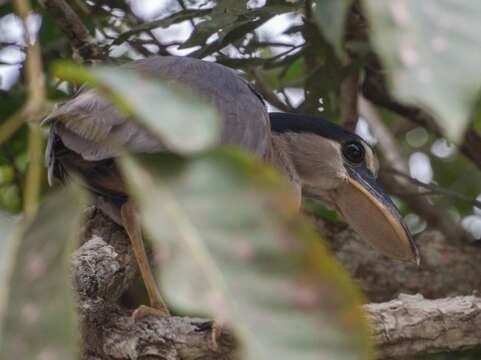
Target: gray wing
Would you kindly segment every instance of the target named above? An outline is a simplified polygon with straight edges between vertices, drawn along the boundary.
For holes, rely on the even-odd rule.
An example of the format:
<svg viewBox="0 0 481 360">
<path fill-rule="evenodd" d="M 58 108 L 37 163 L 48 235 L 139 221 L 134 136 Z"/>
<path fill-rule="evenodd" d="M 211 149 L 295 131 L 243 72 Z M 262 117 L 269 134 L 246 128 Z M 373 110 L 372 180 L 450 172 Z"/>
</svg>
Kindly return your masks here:
<svg viewBox="0 0 481 360">
<path fill-rule="evenodd" d="M 131 69 L 172 82 L 180 83 L 190 88 L 216 107 L 223 119 L 223 128 L 221 136 L 221 143 L 241 146 L 259 157 L 263 157 L 266 153 L 270 139 L 270 126 L 267 110 L 261 98 L 249 84 L 233 70 L 222 65 L 191 58 L 170 56 L 166 57 L 155 56 L 127 64 L 123 67 Z M 157 152 L 166 150 L 160 141 L 146 131 L 137 123 L 129 120 L 123 115 L 108 101 L 91 89 L 82 89 L 77 96 L 61 105 L 45 119 L 44 123 L 53 122 L 46 154 L 50 175 L 54 164 L 52 147 L 54 135 L 59 136 L 65 146 L 69 149 L 81 155 L 84 159 L 95 161 L 114 157 L 118 154 L 116 149 L 118 145 L 125 146 L 135 152 Z M 115 144 L 115 148 L 110 145 Z"/>
</svg>

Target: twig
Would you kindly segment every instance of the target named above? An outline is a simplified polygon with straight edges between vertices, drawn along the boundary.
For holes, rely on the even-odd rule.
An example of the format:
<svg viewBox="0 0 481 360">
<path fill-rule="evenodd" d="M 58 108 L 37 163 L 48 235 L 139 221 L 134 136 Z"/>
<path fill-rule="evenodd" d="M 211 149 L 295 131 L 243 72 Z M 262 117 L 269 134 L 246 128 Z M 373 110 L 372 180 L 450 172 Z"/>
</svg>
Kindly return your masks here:
<svg viewBox="0 0 481 360">
<path fill-rule="evenodd" d="M 258 47 L 281 47 L 292 48 L 298 46 L 290 43 L 289 43 L 274 41 L 260 41 L 254 40 L 249 43 L 249 46 Z"/>
<path fill-rule="evenodd" d="M 379 145 L 386 160 L 382 162 L 382 171 L 380 175 L 380 179 L 383 184 L 390 193 L 399 195 L 414 212 L 427 221 L 429 225 L 440 230 L 452 241 L 457 243 L 461 243 L 466 239 L 471 239 L 464 229 L 452 219 L 445 209 L 433 206 L 427 199 L 421 197 L 403 196 L 404 193 L 412 193 L 419 192 L 417 186 L 413 186 L 410 176 L 400 178 L 392 175 L 392 174 L 383 170 L 388 169 L 396 169 L 397 173 L 404 174 L 407 170 L 407 165 L 399 151 L 399 146 L 390 131 L 384 124 L 379 113 L 371 103 L 362 97 L 359 100 L 361 116 L 371 125 L 371 129 L 379 142 Z"/>
<path fill-rule="evenodd" d="M 359 96 L 358 102 L 359 104 L 359 113 L 370 126 L 370 128 L 377 140 L 384 156 L 391 167 L 403 172 L 407 172 L 408 170 L 407 164 L 399 150 L 399 145 L 391 133 L 382 120 L 381 115 L 373 105 L 367 100 L 363 96 Z"/>
<path fill-rule="evenodd" d="M 0 65 L 5 66 L 21 66 L 23 63 L 23 61 L 11 61 L 13 62 L 8 61 L 0 60 Z"/>
<path fill-rule="evenodd" d="M 271 90 L 263 80 L 257 69 L 249 70 L 249 73 L 255 81 L 256 87 L 261 94 L 268 102 L 282 111 L 287 112 L 292 112 L 292 108 L 291 108 L 285 103 L 279 99 L 275 93 Z"/>
<path fill-rule="evenodd" d="M 41 2 L 63 32 L 68 38 L 73 48 L 84 61 L 91 62 L 97 60 L 104 60 L 108 54 L 100 47 L 96 43 L 79 17 L 66 1 L 62 0 L 41 0 Z"/>
<path fill-rule="evenodd" d="M 351 131 L 355 131 L 358 120 L 358 91 L 359 71 L 355 68 L 347 78 L 345 78 L 341 85 L 341 116 L 343 127 Z"/>
<path fill-rule="evenodd" d="M 296 108 L 292 103 L 289 97 L 286 92 L 286 89 L 284 88 L 283 87 L 280 91 L 284 98 L 284 100 L 287 105 L 291 110 L 292 112 L 296 112 L 297 109 Z"/>
<path fill-rule="evenodd" d="M 231 58 L 227 57 L 221 53 L 217 58 L 217 62 L 230 67 L 237 68 L 251 68 L 256 66 L 260 66 L 264 69 L 270 69 L 277 68 L 286 67 L 290 65 L 299 58 L 303 55 L 303 48 L 301 50 L 283 58 L 281 60 L 272 57 L 268 58 L 253 57 L 247 58 Z"/>
<path fill-rule="evenodd" d="M 148 31 L 160 27 L 165 27 L 177 22 L 188 20 L 198 16 L 204 16 L 212 12 L 212 9 L 201 9 L 197 10 L 188 10 L 175 13 L 168 16 L 167 17 L 150 22 L 144 23 L 139 24 L 129 30 L 124 32 L 118 36 L 116 40 L 114 40 L 113 45 L 119 45 L 130 38 L 132 36 L 137 34 L 141 32 Z"/>
<path fill-rule="evenodd" d="M 402 104 L 396 101 L 390 96 L 385 84 L 385 81 L 378 69 L 374 66 L 371 68 L 367 67 L 366 77 L 362 87 L 362 93 L 366 98 L 375 104 L 390 110 L 404 117 L 408 120 L 432 131 L 441 137 L 441 132 L 432 116 L 418 108 Z M 474 128 L 468 128 L 463 142 L 459 148 L 464 155 L 469 159 L 481 170 L 481 136 Z"/>
<path fill-rule="evenodd" d="M 397 169 L 387 167 L 385 170 L 403 178 L 412 183 L 418 186 L 430 190 L 427 192 L 417 193 L 420 195 L 426 195 L 431 194 L 438 195 L 442 195 L 466 202 L 472 205 L 481 209 L 481 201 L 469 197 L 465 195 L 459 193 L 439 186 L 431 183 L 424 183 L 418 180 L 413 178 L 405 173 L 397 170 Z"/>
<path fill-rule="evenodd" d="M 295 45 L 284 51 L 278 54 L 271 57 L 264 59 L 268 62 L 274 62 L 281 58 L 286 56 L 290 54 L 296 50 L 303 47 L 305 45 L 303 42 L 302 44 L 296 45 Z"/>
<path fill-rule="evenodd" d="M 183 0 L 177 0 L 177 2 L 180 6 L 183 11 L 186 11 L 187 9 L 187 8 Z M 192 29 L 196 29 L 196 25 L 192 18 L 190 19 L 189 20 L 189 21 L 191 25 L 194 28 Z"/>
<path fill-rule="evenodd" d="M 270 19 L 270 17 L 265 15 L 260 15 L 256 17 L 250 22 L 236 28 L 232 29 L 215 41 L 197 50 L 192 51 L 189 55 L 190 57 L 201 58 L 217 53 L 221 50 L 228 45 L 233 43 L 243 38 L 247 34 L 252 32 Z M 253 10 L 250 15 L 253 16 L 255 11 Z"/>
<path fill-rule="evenodd" d="M 402 199 L 411 210 L 422 218 L 432 227 L 440 230 L 453 244 L 462 245 L 473 240 L 472 238 L 458 222 L 454 221 L 450 214 L 442 207 L 435 206 L 429 201 L 423 197 L 404 196 L 400 195 Z M 381 171 L 379 175 L 379 181 L 389 193 L 396 194 L 407 192 L 412 193 L 418 191 L 417 187 L 411 183 L 407 182 L 406 179 L 401 179 L 389 172 Z M 381 168 L 388 167 L 388 164 L 382 164 Z"/>
<path fill-rule="evenodd" d="M 164 55 L 171 55 L 167 48 L 173 45 L 180 45 L 181 43 L 177 42 L 173 42 L 166 44 L 162 43 L 154 33 L 152 29 L 147 29 L 138 33 L 143 32 L 149 36 L 150 40 L 140 39 L 138 36 L 133 39 L 135 32 L 128 35 L 130 30 L 125 31 L 125 26 L 117 26 L 116 28 L 118 35 L 114 37 L 111 37 L 112 45 L 117 45 L 123 42 L 126 42 L 133 47 L 139 52 L 145 56 L 151 56 L 154 52 L 147 51 L 148 55 L 146 55 L 144 50 L 139 49 L 139 44 L 150 44 L 155 45 L 159 48 L 157 54 Z M 124 18 L 118 20 L 124 25 L 126 24 L 128 29 L 132 29 L 147 24 L 130 9 Z M 124 37 L 123 41 L 119 38 Z M 128 34 L 125 38 L 124 34 Z M 180 13 L 175 13 L 174 16 Z"/>
</svg>

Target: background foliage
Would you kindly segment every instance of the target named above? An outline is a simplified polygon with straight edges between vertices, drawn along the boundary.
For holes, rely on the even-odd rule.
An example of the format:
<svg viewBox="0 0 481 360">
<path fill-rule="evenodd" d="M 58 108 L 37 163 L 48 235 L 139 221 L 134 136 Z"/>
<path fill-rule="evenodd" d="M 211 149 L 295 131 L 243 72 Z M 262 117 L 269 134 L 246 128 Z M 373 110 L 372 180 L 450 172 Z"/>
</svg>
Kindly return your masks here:
<svg viewBox="0 0 481 360">
<path fill-rule="evenodd" d="M 479 97 L 481 79 L 476 69 L 481 57 L 479 40 L 481 7 L 476 1 L 440 1 L 324 0 L 210 1 L 184 0 L 146 1 L 101 1 L 72 1 L 71 5 L 95 40 L 98 51 L 90 57 L 73 49 L 71 40 L 59 27 L 58 20 L 41 2 L 32 4 L 34 13 L 27 21 L 40 46 L 46 93 L 45 100 L 33 115 L 23 110 L 33 103 L 27 75 L 21 71 L 26 59 L 25 40 L 13 3 L 0 1 L 0 207 L 8 212 L 18 213 L 36 203 L 37 191 L 41 198 L 49 192 L 42 173 L 40 189 L 35 188 L 38 165 L 39 134 L 38 120 L 50 105 L 74 95 L 78 84 L 69 80 L 86 80 L 81 71 L 64 66 L 57 73 L 49 70 L 58 59 L 74 59 L 78 62 L 100 61 L 113 64 L 157 54 L 179 54 L 215 61 L 240 70 L 258 89 L 273 109 L 314 114 L 355 129 L 377 147 L 382 160 L 381 178 L 395 194 L 413 232 L 418 233 L 429 227 L 456 229 L 447 235 L 466 241 L 481 238 L 481 217 L 479 208 L 481 156 L 481 111 Z M 163 88 L 147 88 L 141 80 L 117 74 L 112 69 L 94 70 L 90 77 L 126 98 L 135 112 L 149 124 L 155 126 L 155 117 L 161 105 L 174 110 L 174 102 L 186 103 Z M 206 137 L 198 139 L 193 149 L 183 149 L 185 154 L 199 150 L 215 137 L 214 117 L 205 116 L 204 127 L 195 131 Z M 361 121 L 354 103 L 361 96 L 371 101 L 381 122 L 374 124 L 362 118 L 363 108 L 359 107 Z M 154 129 L 176 143 L 174 124 Z M 200 115 L 198 108 L 189 103 L 181 119 Z M 402 181 L 391 179 L 392 171 L 402 171 L 410 176 Z M 332 217 L 325 209 L 311 204 L 312 211 L 321 216 Z M 385 129 L 395 146 L 384 144 L 385 137 L 379 135 L 379 128 Z M 415 182 L 416 195 L 406 184 Z M 212 160 L 198 159 L 191 164 L 201 164 Z M 178 192 L 167 180 L 163 186 Z M 165 102 L 148 101 L 154 95 Z M 331 270 L 328 274 L 342 274 L 341 269 Z M 435 223 L 441 214 L 446 224 Z M 445 354 L 443 358 L 458 358 L 456 354 Z M 16 130 L 8 137 L 11 123 Z M 137 89 L 147 89 L 140 98 Z M 154 159 L 163 165 L 169 159 Z M 227 179 L 229 186 L 241 186 Z M 342 294 L 345 289 L 340 285 L 338 291 Z M 23 241 L 29 241 L 28 232 Z"/>
</svg>

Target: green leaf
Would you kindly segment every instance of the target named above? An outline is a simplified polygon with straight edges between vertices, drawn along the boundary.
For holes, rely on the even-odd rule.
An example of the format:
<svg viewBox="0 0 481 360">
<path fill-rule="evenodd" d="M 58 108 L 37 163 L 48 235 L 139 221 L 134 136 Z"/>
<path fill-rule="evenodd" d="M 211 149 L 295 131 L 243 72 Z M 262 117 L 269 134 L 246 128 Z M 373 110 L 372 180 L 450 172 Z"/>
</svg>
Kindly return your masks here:
<svg viewBox="0 0 481 360">
<path fill-rule="evenodd" d="M 189 160 L 166 154 L 122 158 L 121 166 L 132 194 L 139 207 L 146 230 L 162 255 L 162 284 L 169 303 L 188 312 L 208 314 L 220 322 L 234 326 L 243 341 L 246 359 L 355 359 L 368 358 L 370 351 L 367 326 L 360 307 L 361 299 L 358 291 L 348 276 L 328 252 L 312 229 L 301 217 L 289 189 L 274 172 L 238 153 L 228 152 L 216 152 Z"/>
<path fill-rule="evenodd" d="M 70 278 L 69 256 L 73 249 L 74 241 L 78 234 L 78 226 L 83 208 L 84 198 L 76 187 L 68 186 L 49 196 L 41 207 L 37 216 L 30 222 L 23 221 L 19 223 L 12 240 L 7 272 L 8 276 L 6 285 L 2 283 L 2 291 L 0 299 L 0 358 L 34 359 L 43 358 L 55 360 L 77 359 L 78 346 L 77 339 L 78 328 L 76 323 Z"/>
<path fill-rule="evenodd" d="M 296 11 L 300 7 L 300 2 L 294 4 L 275 1 L 271 5 L 268 1 L 265 7 L 253 9 L 247 8 L 247 1 L 227 0 L 218 3 L 209 16 L 206 16 L 204 21 L 197 24 L 190 37 L 178 48 L 182 49 L 196 46 L 200 46 L 200 49 L 193 51 L 189 56 L 200 58 L 207 56 L 241 39 L 269 20 L 271 18 L 283 13 Z M 217 34 L 217 39 L 206 46 L 206 42 L 213 34 Z"/>
<path fill-rule="evenodd" d="M 317 219 L 323 219 L 328 221 L 332 223 L 343 223 L 339 218 L 339 217 L 335 211 L 327 208 L 324 205 L 317 201 L 309 199 L 303 199 L 302 204 L 302 208 L 307 214 L 311 214 Z"/>
<path fill-rule="evenodd" d="M 298 58 L 287 67 L 285 68 L 278 68 L 268 69 L 262 70 L 262 76 L 264 81 L 269 85 L 271 89 L 282 89 L 288 87 L 297 87 L 302 86 L 307 76 L 305 69 L 305 65 L 304 58 Z"/>
<path fill-rule="evenodd" d="M 104 66 L 88 69 L 70 64 L 60 63 L 53 70 L 58 77 L 71 81 L 88 81 L 90 85 L 95 86 L 111 97 L 113 101 L 128 113 L 137 115 L 139 120 L 151 131 L 159 137 L 170 151 L 186 154 L 203 150 L 215 144 L 220 136 L 220 118 L 214 109 L 185 88 L 164 82 L 159 79 L 148 78 L 138 72 L 127 68 L 111 67 Z"/>
<path fill-rule="evenodd" d="M 326 39 L 334 48 L 337 54 L 340 58 L 344 58 L 343 41 L 346 18 L 351 5 L 352 5 L 352 0 L 317 0 L 315 3 L 315 13 L 318 24 Z"/>
<path fill-rule="evenodd" d="M 216 33 L 219 33 L 219 37 L 221 38 L 234 29 L 243 25 L 246 21 L 238 21 L 239 17 L 247 12 L 248 12 L 246 0 L 225 0 L 218 3 L 210 15 L 206 16 L 205 20 L 196 25 L 196 26 L 190 37 L 178 48 L 182 49 L 197 46 L 206 46 L 206 42 L 209 37 Z"/>
<path fill-rule="evenodd" d="M 370 25 L 372 41 L 387 71 L 393 94 L 403 101 L 420 105 L 432 113 L 448 138 L 456 142 L 460 141 L 469 122 L 469 116 L 481 89 L 481 73 L 479 72 L 481 40 L 481 21 L 481 2 L 468 0 L 453 1 L 449 0 L 405 0 L 401 1 L 363 0 Z"/>
</svg>

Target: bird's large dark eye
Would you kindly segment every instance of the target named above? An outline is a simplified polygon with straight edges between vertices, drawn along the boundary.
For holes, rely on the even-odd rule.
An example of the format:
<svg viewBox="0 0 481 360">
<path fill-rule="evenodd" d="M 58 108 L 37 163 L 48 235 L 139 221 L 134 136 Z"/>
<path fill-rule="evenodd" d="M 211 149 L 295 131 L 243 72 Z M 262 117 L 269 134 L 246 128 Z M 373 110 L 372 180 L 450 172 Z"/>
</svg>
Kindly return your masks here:
<svg viewBox="0 0 481 360">
<path fill-rule="evenodd" d="M 359 164 L 360 163 L 364 160 L 365 154 L 365 150 L 363 146 L 360 142 L 355 141 L 351 141 L 343 144 L 342 149 L 343 156 L 350 162 L 355 164 Z"/>
</svg>

